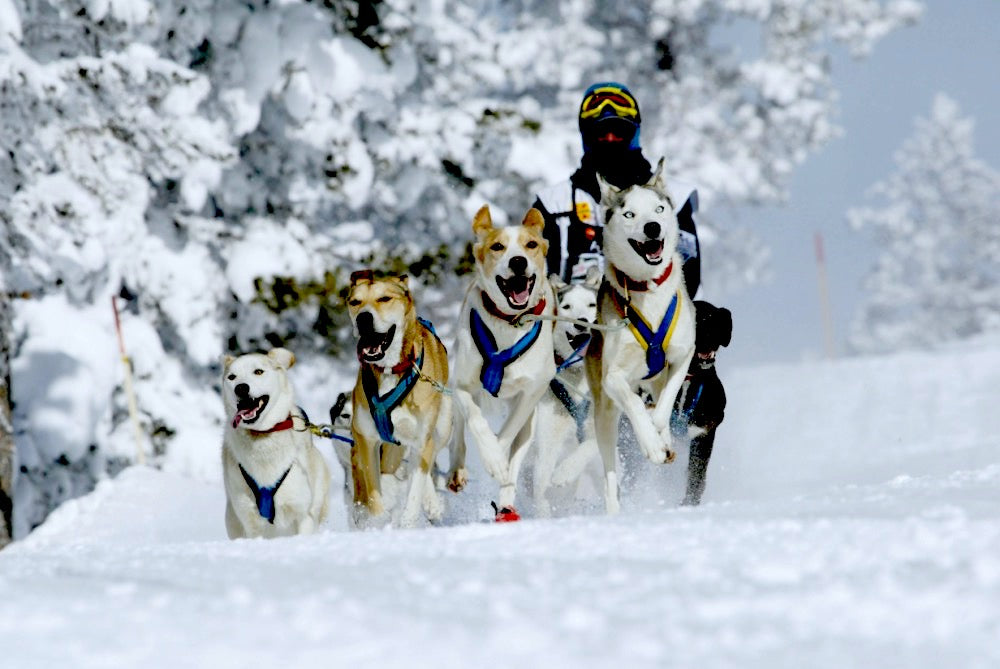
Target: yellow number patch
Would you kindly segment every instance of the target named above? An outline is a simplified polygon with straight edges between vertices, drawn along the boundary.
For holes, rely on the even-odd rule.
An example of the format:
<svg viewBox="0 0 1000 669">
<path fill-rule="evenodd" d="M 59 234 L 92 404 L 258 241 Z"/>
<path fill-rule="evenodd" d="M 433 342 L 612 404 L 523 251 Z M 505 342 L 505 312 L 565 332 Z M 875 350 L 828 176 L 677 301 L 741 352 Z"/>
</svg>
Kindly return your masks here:
<svg viewBox="0 0 1000 669">
<path fill-rule="evenodd" d="M 592 218 L 592 212 L 589 203 L 585 202 L 576 202 L 576 214 L 578 219 L 582 222 L 586 222 Z"/>
</svg>

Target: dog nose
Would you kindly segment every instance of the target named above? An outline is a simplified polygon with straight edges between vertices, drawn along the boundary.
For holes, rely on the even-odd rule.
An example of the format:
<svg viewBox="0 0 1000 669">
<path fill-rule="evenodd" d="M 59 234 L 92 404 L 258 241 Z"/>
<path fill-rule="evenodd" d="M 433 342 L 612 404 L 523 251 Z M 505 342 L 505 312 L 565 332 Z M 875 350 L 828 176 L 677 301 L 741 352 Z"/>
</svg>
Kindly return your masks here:
<svg viewBox="0 0 1000 669">
<path fill-rule="evenodd" d="M 644 227 L 644 232 L 648 238 L 653 239 L 659 238 L 661 232 L 661 228 L 660 224 L 654 221 L 646 223 Z"/>
<path fill-rule="evenodd" d="M 245 397 L 249 396 L 249 387 L 247 383 L 240 383 L 235 386 L 234 391 L 237 397 Z"/>
<path fill-rule="evenodd" d="M 374 330 L 374 320 L 372 314 L 366 311 L 359 314 L 356 319 L 356 322 L 359 332 L 370 332 Z"/>
<path fill-rule="evenodd" d="M 522 256 L 514 256 L 509 262 L 510 269 L 517 275 L 525 275 L 527 268 L 527 259 Z"/>
</svg>

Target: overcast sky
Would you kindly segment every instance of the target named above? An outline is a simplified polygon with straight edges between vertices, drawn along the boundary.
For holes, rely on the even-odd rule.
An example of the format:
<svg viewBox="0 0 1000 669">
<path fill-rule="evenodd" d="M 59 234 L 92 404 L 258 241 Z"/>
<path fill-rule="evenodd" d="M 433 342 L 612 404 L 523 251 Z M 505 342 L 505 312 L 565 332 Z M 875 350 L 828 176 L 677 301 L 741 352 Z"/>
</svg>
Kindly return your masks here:
<svg viewBox="0 0 1000 669">
<path fill-rule="evenodd" d="M 925 0 L 925 16 L 917 26 L 901 30 L 880 41 L 867 59 L 855 61 L 840 47 L 835 50 L 831 73 L 840 92 L 840 123 L 845 133 L 805 163 L 792 180 L 790 201 L 783 207 L 739 210 L 736 214 L 753 228 L 771 248 L 773 260 L 770 281 L 724 299 L 734 315 L 734 344 L 720 355 L 732 364 L 801 360 L 825 355 L 813 235 L 819 231 L 824 236 L 836 350 L 843 353 L 845 336 L 859 306 L 861 284 L 876 255 L 871 237 L 848 229 L 845 211 L 864 202 L 869 188 L 894 172 L 893 154 L 913 132 L 915 117 L 928 117 L 935 94 L 941 91 L 956 101 L 963 116 L 975 119 L 975 156 L 1000 170 L 1000 0 Z M 703 264 L 703 282 L 711 282 L 711 257 Z M 713 216 L 724 235 L 724 223 Z"/>
</svg>

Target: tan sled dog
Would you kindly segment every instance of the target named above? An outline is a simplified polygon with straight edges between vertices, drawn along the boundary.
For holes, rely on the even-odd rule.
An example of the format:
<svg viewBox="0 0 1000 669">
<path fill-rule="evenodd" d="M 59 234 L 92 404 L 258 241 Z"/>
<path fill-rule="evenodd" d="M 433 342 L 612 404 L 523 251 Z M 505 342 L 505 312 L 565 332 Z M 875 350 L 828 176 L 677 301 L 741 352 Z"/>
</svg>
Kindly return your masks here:
<svg viewBox="0 0 1000 669">
<path fill-rule="evenodd" d="M 222 450 L 224 483 L 227 501 L 225 519 L 228 536 L 233 539 L 243 537 L 273 537 L 314 532 L 327 516 L 330 475 L 325 459 L 314 445 L 301 410 L 297 408 L 286 372 L 294 363 L 294 355 L 286 349 L 276 348 L 267 353 L 224 357 L 222 392 L 227 418 Z"/>
<path fill-rule="evenodd" d="M 514 508 L 515 490 L 519 472 L 534 435 L 536 407 L 555 371 L 551 322 L 522 318 L 531 315 L 551 316 L 554 312 L 554 297 L 546 275 L 545 256 L 548 245 L 542 234 L 544 224 L 540 211 L 530 209 L 520 226 L 494 227 L 488 207 L 484 206 L 475 215 L 472 226 L 474 234 L 475 277 L 461 308 L 456 347 L 453 387 L 465 425 L 456 432 L 454 450 L 459 461 L 464 460 L 466 431 L 477 445 L 486 470 L 500 485 L 497 520 L 515 520 L 519 517 Z"/>
<path fill-rule="evenodd" d="M 446 349 L 428 322 L 418 319 L 407 277 L 375 278 L 370 269 L 352 274 L 347 306 L 355 331 L 360 369 L 352 395 L 352 445 L 350 460 L 354 499 L 352 519 L 356 527 L 383 524 L 391 520 L 404 527 L 413 527 L 419 522 L 421 507 L 430 521 L 439 520 L 443 512 L 443 505 L 434 486 L 432 475 L 435 459 L 439 451 L 450 439 L 453 423 L 451 398 L 440 391 L 448 381 L 448 361 Z M 408 480 L 408 491 L 401 510 L 382 486 Z"/>
<path fill-rule="evenodd" d="M 684 283 L 677 245 L 679 230 L 672 201 L 664 186 L 662 158 L 649 183 L 620 190 L 599 178 L 605 222 L 603 247 L 606 260 L 605 279 L 600 292 L 598 322 L 602 324 L 622 323 L 626 318 L 629 326 L 593 334 L 586 360 L 588 381 L 595 403 L 595 431 L 605 470 L 605 502 L 609 514 L 619 511 L 617 446 L 620 415 L 624 412 L 632 424 L 641 452 L 654 463 L 672 462 L 676 453 L 671 449 L 670 415 L 695 349 L 695 312 Z M 648 410 L 637 390 L 653 397 L 653 407 Z"/>
</svg>

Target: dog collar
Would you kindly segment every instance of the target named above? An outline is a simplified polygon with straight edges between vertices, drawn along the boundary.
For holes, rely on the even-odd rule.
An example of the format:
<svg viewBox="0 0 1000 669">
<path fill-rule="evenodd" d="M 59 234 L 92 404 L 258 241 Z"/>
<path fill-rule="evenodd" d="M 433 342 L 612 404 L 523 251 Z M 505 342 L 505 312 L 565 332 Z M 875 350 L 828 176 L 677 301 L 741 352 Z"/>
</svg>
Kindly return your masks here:
<svg viewBox="0 0 1000 669">
<path fill-rule="evenodd" d="M 635 291 L 642 292 L 650 289 L 649 281 L 639 281 L 631 278 L 618 268 L 614 268 L 614 274 L 615 278 L 620 285 L 628 291 Z M 672 261 L 661 275 L 652 279 L 653 283 L 657 286 L 661 285 L 668 279 L 672 272 L 673 264 Z"/>
<path fill-rule="evenodd" d="M 520 318 L 529 314 L 537 316 L 542 314 L 546 305 L 546 301 L 543 297 L 533 308 L 513 314 L 506 313 L 500 310 L 485 291 L 481 291 L 481 296 L 484 307 L 489 314 L 516 326 Z"/>
<path fill-rule="evenodd" d="M 249 429 L 248 431 L 254 436 L 260 436 L 293 428 L 293 419 L 291 413 L 285 420 L 278 423 L 266 430 L 257 430 Z"/>
</svg>

